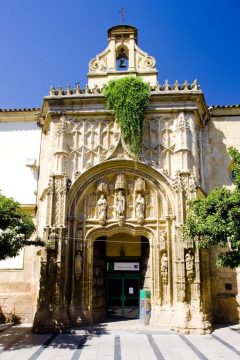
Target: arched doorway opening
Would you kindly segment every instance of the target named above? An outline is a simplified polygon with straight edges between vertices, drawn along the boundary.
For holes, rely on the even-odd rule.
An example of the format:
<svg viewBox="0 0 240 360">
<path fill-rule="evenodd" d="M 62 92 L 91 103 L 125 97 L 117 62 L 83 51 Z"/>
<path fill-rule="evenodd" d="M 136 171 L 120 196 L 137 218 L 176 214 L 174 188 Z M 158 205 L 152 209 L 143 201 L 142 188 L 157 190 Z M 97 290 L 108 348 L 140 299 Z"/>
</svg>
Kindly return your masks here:
<svg viewBox="0 0 240 360">
<path fill-rule="evenodd" d="M 140 289 L 146 289 L 150 290 L 151 286 L 150 259 L 150 251 L 149 240 L 144 236 L 136 236 L 126 233 L 118 233 L 108 237 L 100 237 L 95 240 L 93 245 L 92 300 L 93 321 L 99 321 L 107 318 L 117 320 L 126 319 L 134 319 L 139 318 L 139 305 Z"/>
</svg>

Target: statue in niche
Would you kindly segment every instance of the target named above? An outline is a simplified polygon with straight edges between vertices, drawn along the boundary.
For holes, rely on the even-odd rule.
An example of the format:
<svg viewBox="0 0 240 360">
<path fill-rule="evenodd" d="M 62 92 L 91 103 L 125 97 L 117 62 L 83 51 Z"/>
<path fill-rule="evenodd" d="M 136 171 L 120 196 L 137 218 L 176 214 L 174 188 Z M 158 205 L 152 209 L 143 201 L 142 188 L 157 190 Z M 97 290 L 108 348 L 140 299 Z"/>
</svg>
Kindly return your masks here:
<svg viewBox="0 0 240 360">
<path fill-rule="evenodd" d="M 188 278 L 193 278 L 194 274 L 194 257 L 190 249 L 189 249 L 185 256 L 186 272 Z"/>
<path fill-rule="evenodd" d="M 119 190 L 117 194 L 116 201 L 116 209 L 117 217 L 124 217 L 125 209 L 125 197 L 122 190 Z"/>
<path fill-rule="evenodd" d="M 55 276 L 56 268 L 56 261 L 54 257 L 52 256 L 51 256 L 49 261 L 48 268 L 48 274 L 50 279 L 53 280 L 54 276 Z"/>
<path fill-rule="evenodd" d="M 165 252 L 162 254 L 160 267 L 162 279 L 163 281 L 163 283 L 167 283 L 168 269 L 168 258 L 166 252 Z"/>
<path fill-rule="evenodd" d="M 103 224 L 106 222 L 107 214 L 107 201 L 103 193 L 102 193 L 97 203 L 97 207 L 98 217 L 100 223 Z"/>
<path fill-rule="evenodd" d="M 164 252 L 161 258 L 161 273 L 167 273 L 168 271 L 168 258 L 166 252 Z"/>
<path fill-rule="evenodd" d="M 48 248 L 52 250 L 55 250 L 56 243 L 57 237 L 57 235 L 55 231 L 53 230 L 52 230 L 49 236 L 48 243 Z"/>
<path fill-rule="evenodd" d="M 141 193 L 138 193 L 137 195 L 135 207 L 136 215 L 136 219 L 137 217 L 138 222 L 142 223 L 144 219 L 144 214 L 145 202 L 144 198 Z"/>
<path fill-rule="evenodd" d="M 77 251 L 77 252 L 74 263 L 75 276 L 77 280 L 80 279 L 82 272 L 82 257 L 80 251 Z"/>
<path fill-rule="evenodd" d="M 164 250 L 165 248 L 166 250 L 166 244 L 167 246 L 166 241 L 166 235 L 167 235 L 165 230 L 161 230 L 159 238 L 160 242 L 160 249 Z"/>
</svg>

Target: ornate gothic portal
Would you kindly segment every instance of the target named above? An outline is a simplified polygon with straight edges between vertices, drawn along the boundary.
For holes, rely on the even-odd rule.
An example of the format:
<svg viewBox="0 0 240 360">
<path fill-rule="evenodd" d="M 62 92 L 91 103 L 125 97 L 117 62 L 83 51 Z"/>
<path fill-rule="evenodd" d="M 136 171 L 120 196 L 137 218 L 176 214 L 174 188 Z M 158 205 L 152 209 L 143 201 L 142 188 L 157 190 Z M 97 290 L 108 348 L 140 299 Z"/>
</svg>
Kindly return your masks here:
<svg viewBox="0 0 240 360">
<path fill-rule="evenodd" d="M 51 205 L 48 214 L 49 223 L 45 230 L 48 246 L 42 265 L 38 311 L 35 318 L 35 331 L 56 330 L 70 326 L 93 323 L 106 317 L 121 318 L 137 318 L 139 309 L 139 289 L 150 289 L 152 308 L 151 323 L 161 326 L 168 326 L 176 330 L 208 332 L 211 326 L 207 320 L 209 311 L 208 305 L 205 300 L 208 296 L 207 275 L 200 275 L 201 266 L 207 269 L 208 256 L 195 248 L 193 242 L 187 243 L 182 240 L 176 224 L 177 217 L 174 208 L 180 209 L 188 192 L 191 174 L 179 175 L 178 188 L 174 184 L 176 196 L 174 201 L 174 188 L 170 186 L 168 179 L 159 173 L 143 164 L 137 164 L 133 161 L 116 160 L 88 170 L 84 175 L 79 177 L 69 192 L 62 186 L 56 185 L 60 180 L 62 185 L 64 180 L 54 176 L 48 194 L 48 200 Z M 65 197 L 68 214 L 68 229 L 62 225 L 53 227 L 52 221 L 56 222 L 56 216 L 61 217 L 57 209 L 64 201 Z M 185 186 L 179 188 L 181 182 Z"/>
<path fill-rule="evenodd" d="M 167 82 L 162 86 L 157 81 L 156 60 L 137 47 L 137 28 L 121 25 L 108 30 L 108 48 L 89 62 L 88 85 L 82 90 L 78 84 L 74 90 L 69 87 L 65 90 L 51 88 L 49 96 L 45 97 L 39 121 L 43 129 L 41 148 L 38 206 L 38 234 L 45 239 L 47 246 L 42 252 L 40 285 L 37 311 L 34 324 L 35 331 L 58 331 L 63 328 L 94 322 L 107 316 L 120 317 L 138 316 L 139 288 L 148 288 L 151 292 L 151 324 L 168 327 L 179 331 L 207 333 L 211 330 L 211 304 L 209 260 L 207 252 L 199 252 L 192 241 L 187 242 L 182 239 L 180 228 L 185 220 L 187 201 L 207 191 L 205 184 L 207 161 L 205 150 L 207 142 L 205 128 L 209 116 L 203 95 L 196 81 L 190 85 L 185 81 L 182 86 L 177 82 L 171 86 Z M 150 103 L 144 118 L 141 155 L 138 162 L 134 159 L 123 139 L 111 111 L 107 110 L 102 89 L 109 80 L 120 78 L 127 75 L 139 76 L 151 86 Z M 124 59 L 128 61 L 128 68 L 121 72 L 115 64 Z"/>
</svg>

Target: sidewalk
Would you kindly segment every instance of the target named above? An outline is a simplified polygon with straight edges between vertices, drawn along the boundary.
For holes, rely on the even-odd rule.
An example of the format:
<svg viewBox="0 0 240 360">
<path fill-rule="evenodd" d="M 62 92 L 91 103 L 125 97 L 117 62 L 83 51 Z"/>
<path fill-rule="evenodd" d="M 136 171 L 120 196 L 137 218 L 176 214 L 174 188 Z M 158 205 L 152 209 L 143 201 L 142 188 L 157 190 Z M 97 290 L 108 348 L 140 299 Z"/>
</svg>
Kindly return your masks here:
<svg viewBox="0 0 240 360">
<path fill-rule="evenodd" d="M 0 360 L 8 360 L 12 359 L 23 360 L 106 360 L 209 360 L 240 360 L 240 325 L 230 326 L 219 326 L 212 334 L 206 335 L 183 335 L 164 329 L 159 329 L 146 326 L 139 324 L 137 319 L 127 321 L 101 323 L 95 326 L 74 329 L 62 334 L 32 334 L 30 324 L 17 325 L 5 328 L 0 334 Z"/>
</svg>

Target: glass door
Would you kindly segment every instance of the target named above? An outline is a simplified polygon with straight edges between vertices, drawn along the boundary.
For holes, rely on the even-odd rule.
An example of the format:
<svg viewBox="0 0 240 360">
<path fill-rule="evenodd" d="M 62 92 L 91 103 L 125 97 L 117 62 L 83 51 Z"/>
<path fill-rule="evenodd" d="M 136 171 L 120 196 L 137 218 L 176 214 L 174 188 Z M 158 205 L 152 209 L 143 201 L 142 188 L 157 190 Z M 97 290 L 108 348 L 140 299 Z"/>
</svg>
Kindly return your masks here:
<svg viewBox="0 0 240 360">
<path fill-rule="evenodd" d="M 124 274 L 118 274 L 117 276 L 115 275 L 109 276 L 107 284 L 107 305 L 107 313 L 109 318 L 120 319 L 120 318 L 133 319 L 139 317 L 139 285 L 140 281 L 138 275 Z"/>
<path fill-rule="evenodd" d="M 123 279 L 124 302 L 123 309 L 123 317 L 126 318 L 132 319 L 140 317 L 139 316 L 139 279 L 125 279 L 127 278 Z"/>
</svg>

